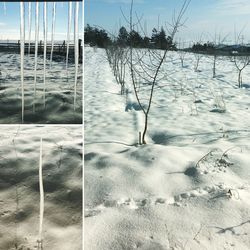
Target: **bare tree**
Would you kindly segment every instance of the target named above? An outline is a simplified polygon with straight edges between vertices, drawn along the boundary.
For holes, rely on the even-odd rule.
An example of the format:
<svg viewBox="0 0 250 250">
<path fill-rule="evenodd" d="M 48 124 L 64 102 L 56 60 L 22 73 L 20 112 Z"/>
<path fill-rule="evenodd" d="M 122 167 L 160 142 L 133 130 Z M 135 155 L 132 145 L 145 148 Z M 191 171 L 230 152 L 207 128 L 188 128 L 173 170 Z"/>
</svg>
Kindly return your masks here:
<svg viewBox="0 0 250 250">
<path fill-rule="evenodd" d="M 195 60 L 194 71 L 196 72 L 200 71 L 198 69 L 200 62 L 200 61 L 203 56 L 202 54 L 198 53 L 194 53 Z"/>
<path fill-rule="evenodd" d="M 198 69 L 200 61 L 203 56 L 203 54 L 201 54 L 201 51 L 197 50 L 195 46 L 194 52 L 194 56 L 195 60 L 194 69 L 195 72 L 198 72 Z M 197 43 L 196 41 L 196 45 L 199 44 L 197 45 L 201 45 L 202 39 L 202 34 L 201 34 L 199 39 Z"/>
<path fill-rule="evenodd" d="M 242 75 L 243 71 L 250 63 L 250 59 L 249 55 L 246 55 L 244 51 L 239 55 L 238 52 L 233 55 L 233 61 L 236 68 L 238 72 L 238 87 L 241 88 L 242 86 Z M 239 44 L 241 49 L 244 45 L 244 41 L 243 38 L 242 33 L 245 27 L 243 27 L 241 31 L 237 34 L 235 30 L 235 44 Z M 241 39 L 241 44 L 240 42 Z"/>
<path fill-rule="evenodd" d="M 115 44 L 112 45 L 107 47 L 106 50 L 106 54 L 110 65 L 113 71 L 116 81 L 120 86 L 121 90 L 121 95 L 124 94 L 125 90 L 125 80 L 126 66 L 128 59 L 128 55 L 127 57 L 128 52 L 128 48 L 115 45 Z"/>
<path fill-rule="evenodd" d="M 154 93 L 154 89 L 159 79 L 160 70 L 169 50 L 170 50 L 170 46 L 167 46 L 164 50 L 144 49 L 134 49 L 133 44 L 133 40 L 130 38 L 129 66 L 132 83 L 136 99 L 144 115 L 144 128 L 141 139 L 138 144 L 147 144 L 145 139 L 148 127 L 148 119 Z M 168 26 L 168 32 L 171 39 L 173 42 L 174 37 L 178 30 L 184 23 L 182 20 L 185 13 L 190 2 L 190 0 L 185 0 L 178 14 L 177 15 L 173 14 L 172 21 Z M 126 19 L 129 25 L 131 34 L 134 29 L 139 27 L 142 32 L 141 20 L 136 14 L 137 20 L 135 24 L 133 21 L 133 0 L 132 0 L 131 4 L 129 20 Z"/>
<path fill-rule="evenodd" d="M 218 52 L 216 47 L 225 42 L 225 41 L 227 37 L 227 35 L 222 38 L 221 39 L 221 34 L 218 35 L 216 32 L 213 39 L 213 49 L 212 54 L 213 52 L 213 67 L 212 71 L 213 75 L 212 75 L 214 79 L 216 76 L 216 64 L 218 57 L 219 57 Z"/>
<path fill-rule="evenodd" d="M 250 64 L 250 57 L 248 56 L 234 56 L 233 62 L 236 67 L 238 71 L 238 87 L 241 88 L 242 86 L 242 73 L 245 68 Z"/>
<path fill-rule="evenodd" d="M 182 69 L 184 66 L 184 60 L 187 53 L 184 49 L 185 47 L 185 42 L 182 42 L 180 39 L 179 44 L 178 53 L 181 63 Z"/>
</svg>

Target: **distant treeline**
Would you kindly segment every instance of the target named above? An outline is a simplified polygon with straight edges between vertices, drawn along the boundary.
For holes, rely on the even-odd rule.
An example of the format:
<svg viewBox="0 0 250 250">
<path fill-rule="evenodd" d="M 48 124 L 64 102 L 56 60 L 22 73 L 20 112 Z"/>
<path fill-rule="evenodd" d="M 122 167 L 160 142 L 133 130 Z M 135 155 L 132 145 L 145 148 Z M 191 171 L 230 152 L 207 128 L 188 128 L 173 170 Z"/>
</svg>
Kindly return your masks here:
<svg viewBox="0 0 250 250">
<path fill-rule="evenodd" d="M 95 28 L 97 27 L 91 27 L 88 23 L 84 30 L 84 43 L 92 46 L 96 46 L 102 48 L 112 45 L 117 45 L 123 47 L 131 46 L 137 48 L 146 48 L 165 49 L 167 48 L 172 50 L 176 50 L 176 44 L 174 44 L 171 37 L 166 35 L 166 31 L 162 28 L 158 31 L 155 27 L 152 31 L 151 37 L 144 36 L 140 35 L 137 31 L 133 30 L 131 32 L 126 30 L 126 28 L 122 26 L 119 30 L 118 35 L 116 36 L 111 35 L 103 29 Z"/>
<path fill-rule="evenodd" d="M 126 47 L 131 46 L 135 48 L 142 48 L 163 49 L 177 50 L 177 46 L 170 36 L 167 36 L 163 27 L 159 31 L 155 28 L 153 29 L 150 37 L 147 36 L 143 36 L 135 30 L 129 31 L 123 26 L 119 29 L 118 35 L 113 35 L 107 32 L 106 30 L 95 27 L 91 27 L 88 23 L 84 30 L 84 44 L 89 44 L 90 46 L 94 46 L 102 48 L 105 48 L 111 45 L 114 45 L 122 47 Z M 250 46 L 244 45 L 229 45 L 217 44 L 208 41 L 204 43 L 200 42 L 195 43 L 188 48 L 182 48 L 182 50 L 198 53 L 210 54 L 214 54 L 229 55 L 236 52 L 240 55 L 250 54 Z"/>
<path fill-rule="evenodd" d="M 184 49 L 188 51 L 195 52 L 209 54 L 235 54 L 237 53 L 239 55 L 249 55 L 250 53 L 250 46 L 248 45 L 243 44 L 227 45 L 219 44 L 217 45 L 211 42 L 202 43 L 198 42 L 194 44 L 193 44 L 191 48 Z"/>
</svg>

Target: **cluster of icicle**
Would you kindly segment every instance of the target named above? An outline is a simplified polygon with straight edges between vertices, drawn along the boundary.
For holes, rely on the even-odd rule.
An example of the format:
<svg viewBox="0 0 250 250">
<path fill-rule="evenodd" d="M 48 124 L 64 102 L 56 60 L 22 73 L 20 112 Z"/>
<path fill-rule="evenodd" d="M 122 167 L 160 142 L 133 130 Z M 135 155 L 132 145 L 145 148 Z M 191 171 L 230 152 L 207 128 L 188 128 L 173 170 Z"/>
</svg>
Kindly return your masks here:
<svg viewBox="0 0 250 250">
<path fill-rule="evenodd" d="M 20 40 L 21 48 L 20 52 L 21 60 L 21 79 L 22 101 L 22 111 L 21 115 L 23 124 L 24 120 L 24 64 L 25 42 L 25 3 L 20 1 Z M 42 169 L 42 165 L 43 143 L 41 137 L 40 144 L 39 169 L 39 178 L 40 200 L 39 232 L 38 241 L 38 249 L 43 249 L 43 242 L 42 231 L 44 211 L 44 193 L 43 184 Z M 78 42 L 79 38 L 78 31 L 78 25 L 79 3 L 77 2 L 75 3 L 74 24 L 74 34 L 75 68 L 74 91 L 74 111 L 76 107 L 76 93 L 78 70 L 79 51 L 78 50 L 79 47 Z M 37 64 L 38 52 L 39 30 L 39 2 L 36 2 L 35 15 L 35 51 L 34 74 L 34 98 L 33 111 L 35 112 L 36 89 L 37 77 Z M 43 90 L 44 108 L 46 104 L 46 64 L 47 30 L 47 4 L 45 1 L 43 4 L 43 27 L 44 49 L 44 66 L 43 77 L 44 85 Z M 70 35 L 71 31 L 72 11 L 72 2 L 68 2 L 68 21 L 67 42 L 66 59 L 66 63 L 67 77 L 68 75 L 68 59 L 69 55 Z M 53 51 L 55 30 L 56 14 L 56 2 L 53 3 L 52 24 L 51 45 L 50 64 L 50 68 L 51 68 L 53 56 Z M 28 40 L 28 55 L 30 55 L 31 32 L 32 16 L 32 6 L 30 1 L 28 4 L 28 33 L 29 31 Z M 4 8 L 6 12 L 6 7 L 4 4 Z"/>
<path fill-rule="evenodd" d="M 20 40 L 21 48 L 20 52 L 21 58 L 21 78 L 22 100 L 22 124 L 24 121 L 24 64 L 25 42 L 25 3 L 20 1 Z M 78 71 L 79 51 L 79 47 L 78 43 L 79 37 L 78 25 L 79 23 L 79 2 L 76 2 L 74 12 L 74 35 L 75 67 L 74 90 L 74 111 L 76 108 L 77 84 Z M 43 58 L 44 58 L 43 65 L 44 63 L 43 72 L 43 97 L 44 109 L 46 106 L 46 80 L 47 58 L 46 59 L 47 51 L 47 42 L 48 24 L 47 7 L 47 3 L 43 1 L 43 28 L 44 50 Z M 35 12 L 35 42 L 34 81 L 34 91 L 33 112 L 35 112 L 36 95 L 37 87 L 36 89 L 37 79 L 37 66 L 38 52 L 39 30 L 39 25 L 40 3 L 36 1 Z M 68 66 L 69 56 L 70 38 L 72 18 L 72 2 L 68 2 L 68 23 L 67 38 L 66 61 L 66 65 L 67 79 L 68 77 Z M 50 70 L 52 66 L 53 54 L 55 32 L 56 14 L 56 3 L 54 1 L 52 11 L 52 17 L 51 40 L 50 65 Z M 30 55 L 31 34 L 32 22 L 32 4 L 30 1 L 28 4 L 28 55 Z M 4 3 L 4 9 L 6 12 L 6 7 Z"/>
</svg>

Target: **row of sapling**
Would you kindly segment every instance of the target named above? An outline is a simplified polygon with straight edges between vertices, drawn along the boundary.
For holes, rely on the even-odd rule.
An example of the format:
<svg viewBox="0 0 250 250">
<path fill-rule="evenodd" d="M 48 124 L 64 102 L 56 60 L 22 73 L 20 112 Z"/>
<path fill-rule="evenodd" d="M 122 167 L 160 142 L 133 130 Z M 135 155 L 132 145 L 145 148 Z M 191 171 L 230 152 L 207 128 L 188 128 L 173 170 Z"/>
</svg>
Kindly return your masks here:
<svg viewBox="0 0 250 250">
<path fill-rule="evenodd" d="M 222 38 L 220 34 L 219 35 L 215 34 L 214 38 L 212 43 L 205 44 L 201 45 L 201 40 L 195 44 L 194 44 L 192 49 L 194 52 L 194 70 L 195 72 L 199 72 L 198 68 L 201 60 L 205 53 L 212 55 L 212 77 L 215 78 L 217 74 L 216 73 L 217 59 L 218 61 L 219 56 L 219 52 L 217 48 L 219 45 L 224 43 L 225 42 L 227 35 Z M 232 54 L 234 55 L 229 55 L 230 61 L 234 63 L 235 66 L 238 73 L 238 87 L 241 88 L 242 86 L 242 74 L 244 69 L 249 65 L 250 65 L 250 57 L 244 50 L 240 55 L 238 51 L 237 51 Z M 185 54 L 185 50 L 181 49 L 181 47 L 180 46 L 178 53 L 183 68 Z M 235 44 L 239 44 L 239 40 L 241 33 L 242 32 L 240 32 L 235 40 Z M 202 47 L 202 50 L 199 50 L 199 46 Z M 205 50 L 204 48 L 206 44 L 207 45 Z"/>
<path fill-rule="evenodd" d="M 170 46 L 166 46 L 165 50 L 155 50 L 151 48 L 148 48 L 142 51 L 133 48 L 133 41 L 131 38 L 129 49 L 129 67 L 131 78 L 132 83 L 135 95 L 138 104 L 144 115 L 144 129 L 142 135 L 139 140 L 139 144 L 146 144 L 146 139 L 145 139 L 148 127 L 148 123 L 149 115 L 154 94 L 154 88 L 157 83 L 161 68 L 166 57 L 168 52 L 171 48 Z M 173 40 L 175 35 L 183 24 L 182 20 L 185 13 L 190 2 L 190 0 L 185 0 L 178 15 L 173 15 L 172 21 L 168 29 L 169 33 L 169 37 Z M 134 24 L 133 17 L 133 0 L 132 0 L 131 5 L 129 19 L 126 19 L 130 29 L 130 32 L 139 27 L 143 31 L 140 20 L 136 14 L 137 20 Z M 143 90 L 145 91 L 140 91 L 140 85 L 148 86 Z"/>
<path fill-rule="evenodd" d="M 233 55 L 232 57 L 230 56 L 231 61 L 233 62 L 238 72 L 238 87 L 241 88 L 242 86 L 242 73 L 245 68 L 250 64 L 250 59 L 249 55 L 238 55 L 238 52 L 234 54 Z M 219 56 L 215 46 L 219 44 L 223 44 L 226 38 L 226 35 L 222 40 L 220 36 L 216 35 L 215 36 L 214 40 L 213 59 L 213 78 L 217 77 L 216 76 L 216 64 L 218 56 Z M 237 39 L 235 39 L 235 44 L 238 44 L 239 42 L 239 38 L 241 33 L 239 33 L 237 37 Z"/>
<path fill-rule="evenodd" d="M 114 44 L 107 47 L 106 48 L 106 53 L 109 63 L 111 67 L 117 83 L 120 85 L 121 91 L 120 89 L 121 94 L 124 94 L 125 90 L 125 80 L 126 66 L 128 58 L 127 56 L 128 52 L 128 49 L 125 47 L 119 46 L 115 44 Z"/>
<path fill-rule="evenodd" d="M 154 48 L 137 49 L 135 48 L 133 38 L 130 38 L 129 51 L 124 47 L 117 45 L 113 45 L 106 49 L 109 62 L 112 68 L 117 81 L 121 86 L 122 90 L 124 87 L 124 80 L 126 64 L 128 65 L 134 93 L 139 106 L 144 115 L 144 129 L 142 135 L 139 140 L 139 144 L 147 144 L 145 139 L 148 127 L 148 123 L 149 115 L 156 85 L 159 80 L 160 70 L 167 56 L 167 52 L 172 48 L 168 46 L 162 50 L 158 50 Z M 177 16 L 173 16 L 169 31 L 169 37 L 173 40 L 175 35 L 180 27 L 183 25 L 182 18 L 190 2 L 189 0 L 185 0 L 179 13 Z M 133 34 L 134 29 L 143 32 L 141 21 L 136 14 L 136 23 L 133 19 L 133 0 L 132 0 L 131 5 L 129 18 L 125 18 L 130 30 L 130 34 Z M 242 87 L 242 79 L 241 75 L 242 71 L 250 62 L 249 57 L 236 57 L 235 55 L 234 62 L 239 72 L 239 87 Z M 213 59 L 213 78 L 216 77 L 216 64 L 218 57 L 215 45 L 223 41 L 215 35 L 214 43 L 208 44 L 214 46 L 212 51 Z M 199 53 L 199 51 L 194 52 L 195 62 L 194 69 L 197 73 L 201 58 L 205 55 L 203 53 Z M 180 52 L 179 56 L 183 67 L 185 54 Z"/>
<path fill-rule="evenodd" d="M 213 38 L 213 42 L 211 43 L 207 43 L 202 46 L 203 48 L 205 47 L 204 53 L 205 52 L 211 54 L 212 54 L 213 65 L 212 68 L 212 77 L 215 78 L 216 76 L 216 66 L 217 60 L 219 56 L 218 52 L 216 48 L 216 47 L 224 42 L 227 36 L 226 36 L 222 39 L 220 34 L 215 33 L 214 37 Z M 194 54 L 195 60 L 194 71 L 196 72 L 200 71 L 198 69 L 201 59 L 204 55 L 203 53 L 202 55 L 198 49 Z M 198 43 L 196 44 L 201 45 L 201 36 L 200 39 Z M 194 46 L 193 46 L 194 48 L 196 47 Z"/>
<path fill-rule="evenodd" d="M 22 100 L 22 112 L 21 110 L 22 124 L 24 121 L 24 62 L 25 42 L 25 38 L 24 34 L 25 32 L 25 18 L 24 3 L 20 3 L 20 41 L 21 47 L 20 51 L 21 59 L 21 78 Z M 75 73 L 74 96 L 74 111 L 76 108 L 76 90 L 78 71 L 79 47 L 78 30 L 78 23 L 79 3 L 76 3 L 75 6 L 74 34 L 74 38 L 75 64 Z M 43 57 L 44 61 L 43 74 L 43 104 L 45 109 L 46 103 L 46 67 L 47 59 L 46 61 L 47 51 L 47 3 L 45 2 L 43 6 L 43 28 L 44 48 L 44 52 Z M 35 11 L 36 16 L 35 23 L 35 54 L 34 77 L 34 93 L 33 108 L 33 112 L 35 112 L 36 99 L 37 93 L 37 63 L 38 55 L 39 21 L 39 4 L 37 1 Z M 55 32 L 56 8 L 56 4 L 54 2 L 53 6 L 52 25 L 51 45 L 50 62 L 50 69 L 51 65 L 53 56 L 54 36 Z M 66 66 L 67 74 L 68 76 L 68 69 L 67 71 L 68 63 L 69 43 L 70 37 L 72 9 L 72 5 L 73 4 L 69 3 L 69 19 L 67 39 Z M 28 50 L 28 54 L 30 54 L 30 47 L 31 25 L 31 5 L 29 2 L 29 8 L 28 25 L 29 31 Z"/>
</svg>

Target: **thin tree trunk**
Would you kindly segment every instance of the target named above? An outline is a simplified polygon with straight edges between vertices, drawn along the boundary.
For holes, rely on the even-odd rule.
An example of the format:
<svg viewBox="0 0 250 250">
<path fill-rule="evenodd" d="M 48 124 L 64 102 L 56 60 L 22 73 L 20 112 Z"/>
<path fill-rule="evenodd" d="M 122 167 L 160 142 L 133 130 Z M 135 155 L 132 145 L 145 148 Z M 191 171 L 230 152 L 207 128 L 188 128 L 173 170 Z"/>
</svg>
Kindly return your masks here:
<svg viewBox="0 0 250 250">
<path fill-rule="evenodd" d="M 241 73 L 243 71 L 239 70 L 238 79 L 239 88 L 241 88 L 242 83 L 241 80 L 242 82 Z"/>
<path fill-rule="evenodd" d="M 148 113 L 145 113 L 145 118 L 144 129 L 142 137 L 142 144 L 146 144 L 146 142 L 145 138 L 147 130 L 148 124 Z"/>
<path fill-rule="evenodd" d="M 213 69 L 213 78 L 217 77 L 216 76 L 216 60 L 217 58 L 215 54 L 214 56 Z"/>
</svg>

